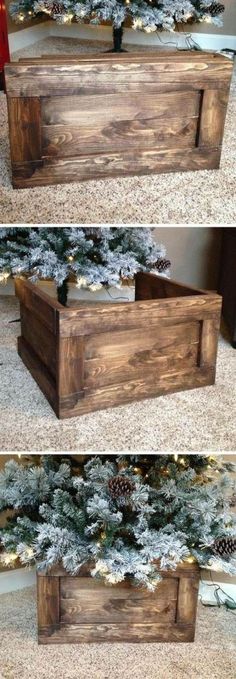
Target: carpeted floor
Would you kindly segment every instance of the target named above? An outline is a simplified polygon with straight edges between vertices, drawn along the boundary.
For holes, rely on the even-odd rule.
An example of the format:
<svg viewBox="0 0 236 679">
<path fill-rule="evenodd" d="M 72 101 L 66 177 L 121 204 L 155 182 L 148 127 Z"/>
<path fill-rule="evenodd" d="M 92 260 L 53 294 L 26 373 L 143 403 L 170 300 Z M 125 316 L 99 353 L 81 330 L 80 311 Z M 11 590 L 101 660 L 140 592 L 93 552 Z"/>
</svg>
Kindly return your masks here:
<svg viewBox="0 0 236 679">
<path fill-rule="evenodd" d="M 236 89 L 232 87 L 225 131 L 224 143 L 220 170 L 131 177 L 106 180 L 100 180 L 22 190 L 13 190 L 11 185 L 6 100 L 4 93 L 0 95 L 0 119 L 4 121 L 0 129 L 0 222 L 13 223 L 150 223 L 182 224 L 197 223 L 213 224 L 217 223 L 228 224 L 236 221 L 235 185 L 236 179 Z M 75 39 L 51 37 L 15 53 L 14 57 L 37 55 L 55 53 L 101 52 L 108 48 L 106 44 L 99 42 L 80 41 Z M 128 45 L 129 52 L 137 48 Z"/>
<path fill-rule="evenodd" d="M 0 679 L 88 679 L 150 679 L 221 679 L 234 679 L 236 674 L 236 626 L 232 613 L 214 608 L 205 608 L 199 603 L 195 643 L 187 644 L 94 644 L 70 645 L 46 647 L 37 645 L 36 618 L 36 589 L 33 587 L 0 596 Z"/>
<path fill-rule="evenodd" d="M 216 385 L 138 402 L 116 408 L 111 408 L 75 418 L 59 421 L 33 379 L 17 355 L 16 346 L 16 338 L 19 331 L 19 323 L 9 323 L 10 320 L 19 318 L 18 304 L 15 298 L 1 296 L 0 301 L 0 315 L 3 321 L 0 336 L 0 451 L 62 451 L 145 451 L 230 451 L 236 448 L 235 350 L 231 346 L 228 340 L 221 336 L 219 348 Z"/>
</svg>

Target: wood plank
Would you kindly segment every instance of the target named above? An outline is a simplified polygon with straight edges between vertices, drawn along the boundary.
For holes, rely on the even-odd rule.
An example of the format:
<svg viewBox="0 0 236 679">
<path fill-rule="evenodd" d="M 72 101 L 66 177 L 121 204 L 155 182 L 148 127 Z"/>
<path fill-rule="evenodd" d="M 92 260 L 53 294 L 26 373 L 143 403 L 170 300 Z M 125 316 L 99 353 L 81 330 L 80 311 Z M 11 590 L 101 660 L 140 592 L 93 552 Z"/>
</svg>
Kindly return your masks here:
<svg viewBox="0 0 236 679">
<path fill-rule="evenodd" d="M 144 62 L 152 62 L 153 59 L 160 61 L 164 61 L 169 57 L 179 61 L 185 61 L 186 57 L 190 56 L 192 61 L 204 61 L 217 63 L 227 62 L 227 58 L 223 54 L 207 51 L 201 51 L 198 53 L 189 50 L 179 51 L 171 49 L 171 50 L 166 49 L 163 51 L 153 49 L 150 51 L 148 50 L 140 52 L 140 50 L 129 53 L 112 53 L 104 52 L 98 53 L 62 54 L 45 54 L 42 56 L 26 57 L 22 57 L 16 62 L 11 61 L 11 67 L 20 64 L 31 65 L 32 62 L 42 65 L 42 63 L 53 63 L 55 66 L 60 60 L 63 64 L 69 62 L 84 63 L 88 62 L 88 64 L 107 61 L 108 62 L 117 62 L 121 63 L 126 61 L 130 62 L 130 57 L 132 58 L 132 62 L 140 61 L 140 59 Z"/>
<path fill-rule="evenodd" d="M 218 344 L 218 338 L 220 326 L 220 314 L 218 319 L 206 319 L 202 324 L 200 336 L 199 356 L 198 363 L 199 367 L 213 367 L 216 363 Z"/>
<path fill-rule="evenodd" d="M 11 158 L 12 162 L 33 161 L 41 158 L 41 131 L 40 127 L 41 113 L 41 103 L 39 98 L 28 98 L 23 97 L 19 98 L 12 98 L 8 99 L 8 108 Z"/>
<path fill-rule="evenodd" d="M 152 596 L 148 600 L 131 596 L 115 597 L 110 592 L 110 597 L 104 597 L 102 591 L 100 594 L 96 593 L 92 600 L 89 600 L 89 591 L 86 595 L 77 600 L 71 599 L 62 599 L 60 606 L 60 623 L 79 624 L 87 623 L 92 624 L 107 623 L 111 624 L 116 623 L 123 622 L 125 618 L 127 624 L 140 622 L 145 623 L 156 622 L 156 621 L 165 623 L 169 621 L 175 622 L 176 612 L 176 600 L 171 601 L 169 598 L 165 601 L 161 600 Z"/>
<path fill-rule="evenodd" d="M 155 95 L 186 91 L 186 89 L 190 92 L 197 92 L 214 88 L 215 90 L 228 89 L 229 90 L 228 79 L 220 80 L 215 78 L 208 81 L 200 79 L 189 81 L 183 85 L 180 81 L 166 82 L 162 81 L 157 85 L 155 81 L 143 81 L 140 87 L 139 81 L 123 82 L 118 82 L 113 78 L 104 82 L 96 82 L 96 79 L 89 78 L 88 84 L 84 77 L 82 83 L 78 77 L 63 78 L 56 76 L 50 78 L 42 78 L 42 82 L 34 82 L 32 91 L 32 78 L 28 77 L 23 87 L 30 97 L 72 96 L 89 95 L 101 95 L 105 96 L 115 94 L 127 93 L 143 95 L 150 94 Z M 12 89 L 10 85 L 7 95 L 10 98 L 21 97 L 21 89 L 17 78 L 16 83 Z"/>
<path fill-rule="evenodd" d="M 223 137 L 228 99 L 228 89 L 219 90 L 213 89 L 204 92 L 201 112 L 198 144 L 199 148 L 210 148 L 218 146 L 221 146 Z"/>
<path fill-rule="evenodd" d="M 84 396 L 84 348 L 83 339 L 80 337 L 76 337 L 64 338 L 60 337 L 58 349 L 58 364 L 57 368 L 58 372 L 58 379 L 57 386 L 59 398 L 66 399 L 71 405 L 71 407 L 75 406 Z"/>
<path fill-rule="evenodd" d="M 21 303 L 20 305 L 21 325 L 21 330 L 22 336 L 32 348 L 38 356 L 42 363 L 46 365 L 50 373 L 56 378 L 56 365 L 57 361 L 56 348 L 56 337 L 34 314 Z"/>
<path fill-rule="evenodd" d="M 57 311 L 63 308 L 57 301 L 45 293 L 35 285 L 34 285 L 29 281 L 24 280 L 20 278 L 14 278 L 15 288 L 15 294 L 23 305 L 26 308 L 44 325 L 55 335 L 57 332 Z"/>
<path fill-rule="evenodd" d="M 116 358 L 93 359 L 85 361 L 84 372 L 84 383 L 85 389 L 93 389 L 112 384 L 120 384 L 123 382 L 139 379 L 150 376 L 154 382 L 159 381 L 162 376 L 163 380 L 167 374 L 185 371 L 188 367 L 190 369 L 197 365 L 198 353 L 198 344 L 189 345 L 186 341 L 184 345 L 177 345 L 169 354 L 160 356 L 158 348 L 148 350 L 144 348 L 131 356 L 117 354 Z"/>
<path fill-rule="evenodd" d="M 76 582 L 76 578 L 80 577 L 80 584 L 79 586 L 83 588 L 83 584 L 84 578 L 90 577 L 90 588 L 104 586 L 100 580 L 91 577 L 91 570 L 95 565 L 93 561 L 83 563 L 77 576 L 70 576 L 61 563 L 51 567 L 50 569 L 44 570 L 43 569 L 37 570 L 37 577 L 43 577 L 48 574 L 52 577 L 62 577 L 71 578 L 71 582 Z M 156 558 L 153 562 L 158 570 L 160 571 L 163 579 L 175 578 L 179 579 L 182 575 L 190 577 L 199 577 L 200 570 L 197 563 L 191 563 L 187 561 L 184 561 L 178 564 L 174 570 L 166 570 L 160 568 L 160 560 Z M 129 589 L 131 586 L 130 578 L 126 578 L 122 583 L 122 587 Z M 162 583 L 161 581 L 157 587 L 162 587 Z M 141 590 L 146 592 L 146 589 Z M 76 583 L 74 587 L 76 590 Z M 120 582 L 118 586 L 121 586 Z"/>
<path fill-rule="evenodd" d="M 183 625 L 170 623 L 152 623 L 143 624 L 139 623 L 135 624 L 118 623 L 108 624 L 95 624 L 91 625 L 87 624 L 73 625 L 66 624 L 62 625 L 52 633 L 46 628 L 41 630 L 41 634 L 39 634 L 39 644 L 67 643 L 131 642 L 133 643 L 148 642 L 189 642 L 194 640 L 194 627 L 191 625 Z"/>
<path fill-rule="evenodd" d="M 182 82 L 198 82 L 200 90 L 204 88 L 204 83 L 211 81 L 214 87 L 215 81 L 227 84 L 232 71 L 232 63 L 224 58 L 214 60 L 209 58 L 209 54 L 204 54 L 204 58 L 198 59 L 192 56 L 193 52 L 185 53 L 183 58 L 176 57 L 176 53 L 171 53 L 169 57 L 161 58 L 157 55 L 149 54 L 146 61 L 143 54 L 135 59 L 133 55 L 127 60 L 117 59 L 103 59 L 86 61 L 78 60 L 78 63 L 68 62 L 68 67 L 65 61 L 62 66 L 58 61 L 57 65 L 42 63 L 32 65 L 19 63 L 9 65 L 6 69 L 7 90 L 9 95 L 40 96 L 46 96 L 48 87 L 50 96 L 59 74 L 61 91 L 69 85 L 67 76 L 70 76 L 70 87 L 93 86 L 95 78 L 99 86 L 110 85 L 115 76 L 117 85 L 137 81 L 144 87 L 148 80 L 158 79 L 158 83 L 166 82 L 175 83 L 180 77 Z M 18 75 L 24 75 L 24 88 L 19 82 Z"/>
<path fill-rule="evenodd" d="M 197 118 L 174 119 L 162 120 L 156 117 L 151 119 L 117 120 L 106 123 L 97 124 L 81 127 L 73 125 L 48 125 L 42 127 L 42 157 L 71 157 L 89 152 L 103 152 L 121 150 L 125 151 L 128 143 L 130 149 L 150 148 L 167 148 L 178 145 L 179 148 L 191 148 L 195 146 L 197 129 Z"/>
<path fill-rule="evenodd" d="M 208 294 L 205 290 L 197 289 L 192 286 L 187 286 L 171 279 L 166 278 L 162 276 L 154 274 L 142 272 L 138 272 L 135 277 L 135 300 L 162 299 L 177 297 L 183 297 L 191 295 Z"/>
<path fill-rule="evenodd" d="M 120 383 L 119 385 L 107 385 L 102 388 L 86 391 L 84 399 L 72 408 L 65 398 L 59 398 L 59 418 L 66 418 L 81 415 L 93 411 L 117 406 L 134 401 L 136 401 L 189 389 L 198 388 L 214 384 L 215 380 L 215 368 L 194 368 L 183 371 L 164 375 L 159 381 L 154 383 L 152 377 Z"/>
<path fill-rule="evenodd" d="M 179 345 L 183 345 L 187 337 L 189 346 L 193 344 L 198 344 L 200 335 L 200 324 L 198 321 L 186 322 L 176 325 L 166 326 L 161 324 L 157 327 L 150 327 L 144 335 L 140 333 L 140 329 L 133 329 L 132 333 L 126 330 L 109 333 L 104 332 L 86 337 L 85 348 L 85 360 L 97 359 L 102 360 L 106 359 L 111 360 L 118 356 L 124 356 L 132 358 L 134 354 L 145 349 L 147 352 L 153 349 L 157 351 L 160 356 L 165 356 L 172 353 Z"/>
<path fill-rule="evenodd" d="M 62 310 L 60 312 L 59 321 L 60 333 L 62 337 L 97 334 L 100 334 L 101 330 L 104 332 L 129 330 L 131 328 L 150 328 L 158 322 L 170 324 L 177 324 L 185 321 L 189 322 L 201 320 L 208 318 L 218 317 L 221 309 L 221 298 L 217 295 L 214 294 L 210 295 L 202 295 L 196 296 L 192 295 L 184 298 L 167 299 L 163 300 L 153 300 L 125 303 L 115 303 L 85 307 Z"/>
<path fill-rule="evenodd" d="M 197 607 L 198 596 L 199 580 L 197 576 L 195 580 L 191 580 L 187 577 L 181 577 L 179 581 L 179 587 L 177 609 L 177 617 L 176 622 L 183 624 L 191 624 L 195 626 Z"/>
<path fill-rule="evenodd" d="M 51 374 L 44 364 L 40 360 L 37 355 L 23 337 L 18 337 L 18 353 L 26 367 L 27 367 L 37 384 L 46 397 L 52 407 L 58 416 L 58 400 L 56 388 L 56 383 Z"/>
<path fill-rule="evenodd" d="M 159 95 L 156 98 L 148 94 L 143 98 L 140 94 L 127 95 L 123 94 L 111 95 L 107 94 L 104 107 L 104 97 L 97 95 L 67 97 L 69 96 L 60 97 L 59 101 L 52 97 L 44 97 L 42 105 L 42 125 L 69 125 L 86 128 L 90 125 L 108 125 L 108 123 L 134 121 L 146 121 L 155 119 L 178 118 L 182 119 L 183 115 L 187 118 L 194 116 L 198 116 L 199 112 L 200 92 L 183 92 L 174 93 Z"/>
<path fill-rule="evenodd" d="M 126 153 L 107 154 L 83 156 L 77 158 L 41 160 L 36 163 L 15 163 L 12 167 L 14 188 L 24 188 L 37 186 L 88 180 L 89 179 L 124 176 L 181 171 L 192 171 L 218 168 L 220 161 L 220 149 L 204 149 L 200 150 L 197 148 L 181 150 L 171 149 Z"/>
<path fill-rule="evenodd" d="M 38 624 L 39 630 L 46 626 L 52 628 L 59 623 L 59 579 L 48 576 L 37 578 L 37 591 L 38 613 Z"/>
<path fill-rule="evenodd" d="M 124 597 L 142 601 L 146 600 L 148 603 L 153 597 L 159 600 L 176 600 L 177 596 L 178 586 L 179 570 L 176 577 L 172 577 L 172 572 L 169 571 L 169 576 L 164 576 L 162 581 L 158 585 L 158 587 L 155 593 L 150 593 L 145 587 L 139 588 L 135 587 L 128 578 L 120 583 L 112 585 L 104 585 L 103 581 L 90 576 L 86 577 L 74 576 L 70 576 L 64 571 L 63 575 L 60 579 L 60 599 L 72 599 L 76 601 L 89 595 L 91 600 L 95 597 L 107 599 L 113 598 L 115 599 Z M 188 576 L 188 571 L 181 570 L 181 574 Z"/>
</svg>

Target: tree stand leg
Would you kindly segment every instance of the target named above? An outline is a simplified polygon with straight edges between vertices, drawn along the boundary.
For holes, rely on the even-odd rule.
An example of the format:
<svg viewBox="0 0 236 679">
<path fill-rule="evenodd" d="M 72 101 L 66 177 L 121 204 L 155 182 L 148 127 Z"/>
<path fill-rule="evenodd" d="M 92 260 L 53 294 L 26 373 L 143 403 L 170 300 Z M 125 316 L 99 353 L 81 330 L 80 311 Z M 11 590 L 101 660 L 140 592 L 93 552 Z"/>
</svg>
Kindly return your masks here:
<svg viewBox="0 0 236 679">
<path fill-rule="evenodd" d="M 119 53 L 128 51 L 124 49 L 122 47 L 123 30 L 123 26 L 122 26 L 118 28 L 113 27 L 113 47 L 112 49 L 107 51 L 107 52 L 112 53 Z"/>
<path fill-rule="evenodd" d="M 66 280 L 64 280 L 62 284 L 63 285 L 58 286 L 57 289 L 57 296 L 58 302 L 64 306 L 68 305 L 67 304 L 68 292 L 68 281 Z"/>
</svg>

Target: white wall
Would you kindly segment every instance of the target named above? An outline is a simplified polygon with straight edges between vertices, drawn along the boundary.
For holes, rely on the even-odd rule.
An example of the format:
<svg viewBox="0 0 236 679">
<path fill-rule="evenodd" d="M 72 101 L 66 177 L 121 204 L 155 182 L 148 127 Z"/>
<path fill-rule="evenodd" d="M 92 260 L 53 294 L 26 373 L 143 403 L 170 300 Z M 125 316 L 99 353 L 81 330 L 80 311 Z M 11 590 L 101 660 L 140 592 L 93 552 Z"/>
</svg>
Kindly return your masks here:
<svg viewBox="0 0 236 679">
<path fill-rule="evenodd" d="M 166 246 L 168 258 L 171 260 L 171 274 L 172 278 L 191 285 L 208 289 L 217 289 L 222 229 L 215 227 L 197 227 L 164 227 L 155 229 L 155 239 Z"/>
<path fill-rule="evenodd" d="M 182 30 L 174 33 L 162 32 L 154 34 L 147 34 L 142 31 L 135 31 L 132 29 L 125 29 L 125 42 L 128 44 L 145 45 L 154 45 L 163 49 L 163 44 L 167 43 L 166 46 L 170 50 L 170 42 L 175 46 L 182 47 L 186 46 L 184 32 L 190 32 L 201 48 L 217 51 L 226 47 L 236 49 L 236 0 L 225 0 L 226 11 L 224 17 L 224 24 L 222 28 L 218 28 L 213 25 L 201 23 L 186 27 Z M 61 25 L 53 21 L 47 21 L 36 25 L 32 23 L 26 28 L 9 33 L 9 42 L 11 54 L 15 51 L 31 45 L 40 40 L 48 36 L 68 37 L 80 39 L 111 41 L 112 37 L 111 27 L 105 26 L 92 26 L 84 24 Z M 14 27 L 11 22 L 10 30 L 14 31 Z"/>
</svg>

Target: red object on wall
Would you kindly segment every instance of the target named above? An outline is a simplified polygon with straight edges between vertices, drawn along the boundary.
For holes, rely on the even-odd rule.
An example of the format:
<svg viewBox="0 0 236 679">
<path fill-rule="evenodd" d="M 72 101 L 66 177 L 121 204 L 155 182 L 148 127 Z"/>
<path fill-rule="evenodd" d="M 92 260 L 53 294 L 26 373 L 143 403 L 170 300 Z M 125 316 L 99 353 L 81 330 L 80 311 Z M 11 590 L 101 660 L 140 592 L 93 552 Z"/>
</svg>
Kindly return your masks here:
<svg viewBox="0 0 236 679">
<path fill-rule="evenodd" d="M 2 85 L 4 81 L 3 74 L 4 65 L 10 61 L 9 45 L 8 40 L 7 16 L 6 11 L 5 0 L 0 0 L 0 78 Z"/>
</svg>

